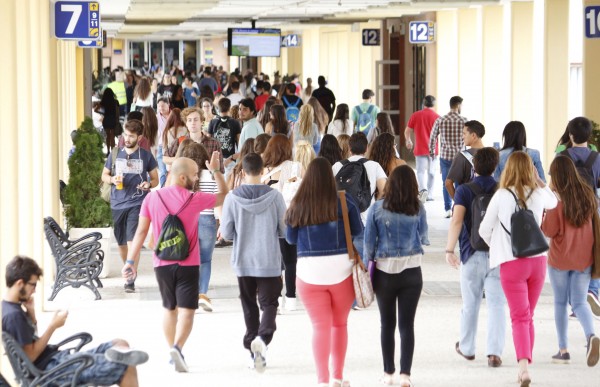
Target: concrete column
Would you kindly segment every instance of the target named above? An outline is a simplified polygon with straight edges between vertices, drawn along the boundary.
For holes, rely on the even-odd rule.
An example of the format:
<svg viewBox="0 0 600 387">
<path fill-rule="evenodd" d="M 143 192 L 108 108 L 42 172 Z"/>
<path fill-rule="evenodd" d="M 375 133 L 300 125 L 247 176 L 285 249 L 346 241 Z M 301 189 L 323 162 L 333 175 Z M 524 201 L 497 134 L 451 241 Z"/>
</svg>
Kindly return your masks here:
<svg viewBox="0 0 600 387">
<path fill-rule="evenodd" d="M 483 52 L 482 41 L 481 8 L 467 8 L 458 10 L 458 76 L 459 88 L 456 93 L 464 99 L 462 113 L 469 119 L 482 120 L 482 56 Z"/>
<path fill-rule="evenodd" d="M 441 115 L 446 114 L 449 110 L 449 101 L 451 97 L 459 93 L 458 66 L 458 22 L 457 11 L 439 11 L 436 16 L 437 24 L 437 41 L 436 46 L 437 64 L 437 90 L 435 95 L 438 101 L 437 106 L 437 112 Z"/>
<path fill-rule="evenodd" d="M 586 38 L 583 36 L 584 41 L 583 44 L 583 111 L 585 116 L 600 124 L 600 71 L 598 71 L 598 65 L 600 62 L 600 38 Z M 588 6 L 600 6 L 600 0 L 584 0 L 584 9 Z M 584 19 L 584 23 L 589 23 L 588 19 Z M 582 13 L 581 18 L 585 17 Z M 597 24 L 596 28 L 600 27 Z"/>
<path fill-rule="evenodd" d="M 534 63 L 533 47 L 534 43 L 533 34 L 533 2 L 512 2 L 511 7 L 511 92 L 509 101 L 512 101 L 511 112 L 511 119 L 523 122 L 528 132 L 528 136 L 530 140 L 528 145 L 533 146 L 532 142 L 534 135 L 533 129 L 534 123 L 539 121 L 541 117 L 535 117 L 532 111 L 532 102 L 534 98 L 543 98 L 542 94 L 535 96 L 533 82 Z M 543 71 L 543 69 L 539 68 L 534 71 Z"/>
<path fill-rule="evenodd" d="M 505 8 L 510 7 L 510 3 L 503 5 L 493 5 L 483 7 L 482 12 L 483 39 L 482 74 L 483 97 L 482 102 L 482 122 L 486 128 L 486 134 L 483 141 L 487 146 L 492 146 L 494 142 L 502 142 L 502 130 L 510 118 L 510 76 L 510 35 L 506 34 L 510 31 L 509 22 L 510 18 L 505 17 Z"/>
<path fill-rule="evenodd" d="M 554 156 L 554 151 L 557 141 L 564 132 L 568 119 L 568 105 L 567 98 L 569 94 L 569 51 L 568 47 L 569 27 L 569 2 L 561 0 L 545 0 L 544 49 L 544 69 L 544 113 L 545 121 L 542 131 L 538 132 L 543 135 L 544 141 L 542 155 L 545 167 L 548 168 Z"/>
</svg>

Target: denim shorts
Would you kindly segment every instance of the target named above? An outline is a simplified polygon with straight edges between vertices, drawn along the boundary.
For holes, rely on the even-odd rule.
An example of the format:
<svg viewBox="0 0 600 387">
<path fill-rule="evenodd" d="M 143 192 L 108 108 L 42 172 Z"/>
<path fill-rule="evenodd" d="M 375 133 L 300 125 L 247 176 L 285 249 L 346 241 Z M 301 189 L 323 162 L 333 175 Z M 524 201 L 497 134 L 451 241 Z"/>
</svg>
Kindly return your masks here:
<svg viewBox="0 0 600 387">
<path fill-rule="evenodd" d="M 112 362 L 106 359 L 104 354 L 106 350 L 113 346 L 113 342 L 108 342 L 100 345 L 96 348 L 78 353 L 70 353 L 66 351 L 60 351 L 53 355 L 45 368 L 47 371 L 71 359 L 76 358 L 82 353 L 90 355 L 94 358 L 94 363 L 89 367 L 83 370 L 78 379 L 78 384 L 88 384 L 108 386 L 120 383 L 128 365 Z M 80 364 L 74 364 L 66 369 L 74 372 Z M 69 380 L 60 381 L 66 383 L 71 381 Z"/>
</svg>

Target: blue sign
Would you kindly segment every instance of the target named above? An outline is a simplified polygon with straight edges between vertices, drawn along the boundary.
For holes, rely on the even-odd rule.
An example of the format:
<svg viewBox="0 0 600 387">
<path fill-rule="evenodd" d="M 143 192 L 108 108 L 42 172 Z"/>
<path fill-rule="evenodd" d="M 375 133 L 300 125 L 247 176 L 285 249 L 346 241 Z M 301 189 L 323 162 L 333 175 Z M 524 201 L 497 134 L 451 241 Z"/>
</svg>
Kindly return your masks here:
<svg viewBox="0 0 600 387">
<path fill-rule="evenodd" d="M 363 29 L 362 32 L 362 45 L 365 46 L 379 46 L 380 44 L 380 30 L 378 29 Z"/>
<path fill-rule="evenodd" d="M 414 21 L 409 23 L 409 42 L 414 44 L 433 43 L 435 40 L 435 23 L 430 21 Z"/>
<path fill-rule="evenodd" d="M 78 41 L 78 47 L 85 48 L 102 48 L 103 44 L 102 40 L 86 40 L 84 41 Z"/>
<path fill-rule="evenodd" d="M 76 40 L 97 40 L 100 36 L 100 11 L 99 2 L 95 1 L 57 1 L 54 5 L 54 31 L 55 37 L 59 39 Z"/>
<path fill-rule="evenodd" d="M 584 11 L 585 19 L 585 38 L 600 38 L 600 6 L 587 6 Z"/>
<path fill-rule="evenodd" d="M 296 47 L 300 46 L 300 40 L 298 35 L 296 34 L 292 34 L 288 35 L 282 36 L 282 47 Z"/>
</svg>

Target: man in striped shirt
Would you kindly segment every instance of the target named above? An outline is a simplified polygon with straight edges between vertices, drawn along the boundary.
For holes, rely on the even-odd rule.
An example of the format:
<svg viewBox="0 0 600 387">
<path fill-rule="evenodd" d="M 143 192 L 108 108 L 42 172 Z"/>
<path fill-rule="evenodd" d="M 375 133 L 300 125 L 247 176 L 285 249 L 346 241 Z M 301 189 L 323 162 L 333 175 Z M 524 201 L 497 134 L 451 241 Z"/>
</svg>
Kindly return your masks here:
<svg viewBox="0 0 600 387">
<path fill-rule="evenodd" d="M 459 96 L 453 96 L 450 100 L 450 112 L 436 120 L 433 127 L 430 139 L 429 148 L 429 153 L 432 160 L 435 156 L 435 152 L 439 134 L 440 138 L 440 166 L 442 175 L 444 204 L 444 208 L 446 212 L 446 218 L 452 217 L 452 200 L 444 185 L 453 160 L 456 155 L 464 146 L 462 135 L 462 131 L 468 119 L 460 115 L 461 110 L 461 106 L 463 99 Z"/>
</svg>

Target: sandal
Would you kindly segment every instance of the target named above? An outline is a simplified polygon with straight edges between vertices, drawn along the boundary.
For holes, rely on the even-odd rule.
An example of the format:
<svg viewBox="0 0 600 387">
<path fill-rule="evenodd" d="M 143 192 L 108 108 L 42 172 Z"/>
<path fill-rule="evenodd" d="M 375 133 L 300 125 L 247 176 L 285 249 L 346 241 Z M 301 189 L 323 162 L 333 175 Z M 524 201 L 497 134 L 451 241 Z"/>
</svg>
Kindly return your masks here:
<svg viewBox="0 0 600 387">
<path fill-rule="evenodd" d="M 349 381 L 345 380 L 336 379 L 332 379 L 331 382 L 331 387 L 351 387 Z"/>
<path fill-rule="evenodd" d="M 384 373 L 380 380 L 382 384 L 387 385 L 393 385 L 394 383 L 394 376 L 393 374 L 389 374 L 384 372 Z"/>
<path fill-rule="evenodd" d="M 520 387 L 529 387 L 531 383 L 531 379 L 529 375 L 527 370 L 523 371 L 520 371 L 518 375 L 518 383 L 520 383 Z"/>
<path fill-rule="evenodd" d="M 400 386 L 403 387 L 413 387 L 413 385 L 408 375 L 402 374 L 400 374 Z"/>
</svg>

